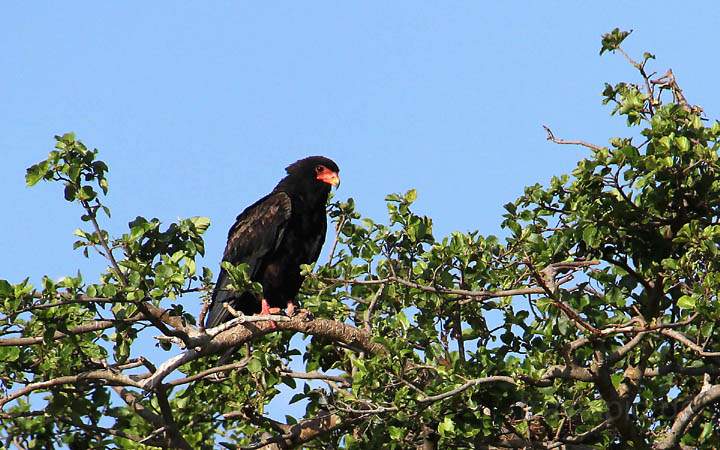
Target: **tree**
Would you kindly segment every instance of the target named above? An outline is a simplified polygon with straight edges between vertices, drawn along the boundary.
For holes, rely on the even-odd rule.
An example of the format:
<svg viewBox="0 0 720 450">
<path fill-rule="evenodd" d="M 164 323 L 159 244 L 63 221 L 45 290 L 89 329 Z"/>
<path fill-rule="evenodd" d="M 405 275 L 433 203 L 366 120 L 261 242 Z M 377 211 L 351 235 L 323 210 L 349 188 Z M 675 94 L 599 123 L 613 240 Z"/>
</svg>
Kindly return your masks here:
<svg viewBox="0 0 720 450">
<path fill-rule="evenodd" d="M 7 447 L 134 448 L 290 448 L 562 448 L 708 448 L 720 446 L 720 335 L 716 330 L 720 281 L 720 166 L 718 162 L 720 123 L 705 120 L 702 109 L 687 102 L 671 70 L 659 77 L 648 73 L 649 52 L 636 62 L 620 46 L 629 33 L 616 30 L 603 36 L 601 52 L 621 53 L 638 72 L 640 83 L 606 84 L 603 101 L 628 122 L 628 136 L 611 138 L 608 146 L 559 139 L 547 128 L 549 141 L 582 146 L 588 154 L 570 175 L 555 176 L 547 187 L 536 183 L 505 208 L 505 240 L 470 232 L 435 238 L 431 219 L 412 212 L 415 191 L 387 196 L 388 223 L 362 218 L 351 199 L 330 205 L 336 231 L 330 258 L 323 266 L 303 268 L 308 275 L 300 302 L 305 310 L 293 317 L 237 315 L 232 321 L 209 330 L 202 327 L 207 302 L 196 319 L 185 308 L 206 300 L 214 279 L 209 268 L 196 268 L 209 220 L 198 216 L 168 225 L 138 216 L 122 236 L 111 236 L 102 226 L 111 214 L 103 199 L 108 190 L 107 165 L 72 134 L 62 135 L 47 159 L 27 169 L 28 186 L 44 180 L 63 184 L 65 200 L 82 206 L 84 227 L 76 231 L 75 248 L 106 259 L 108 267 L 97 282 L 86 282 L 80 275 L 54 280 L 44 277 L 40 286 L 0 280 L 0 433 Z M 307 404 L 305 417 L 270 418 L 263 410 L 284 386 Z M 136 350 L 154 336 L 168 354 L 166 361 L 149 361 Z M 233 283 L 238 290 L 251 285 L 242 266 L 233 270 Z M 309 336 L 305 346 L 292 346 L 289 339 L 297 333 Z M 220 354 L 240 346 L 233 360 L 219 364 Z M 290 359 L 301 356 L 305 368 L 291 367 Z"/>
</svg>

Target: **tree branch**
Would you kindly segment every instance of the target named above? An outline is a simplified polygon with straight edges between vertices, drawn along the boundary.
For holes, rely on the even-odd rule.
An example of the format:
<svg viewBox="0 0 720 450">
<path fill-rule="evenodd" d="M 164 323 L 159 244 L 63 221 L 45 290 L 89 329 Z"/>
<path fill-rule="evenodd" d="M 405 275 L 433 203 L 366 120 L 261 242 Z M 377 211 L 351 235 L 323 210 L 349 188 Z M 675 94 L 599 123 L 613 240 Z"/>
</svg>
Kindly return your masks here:
<svg viewBox="0 0 720 450">
<path fill-rule="evenodd" d="M 548 126 L 544 125 L 543 126 L 547 134 L 547 140 L 551 141 L 554 143 L 562 145 L 577 145 L 581 146 L 597 151 L 603 150 L 604 147 L 598 146 L 598 145 L 579 140 L 565 140 L 556 138 L 551 130 Z"/>
<path fill-rule="evenodd" d="M 51 339 L 56 340 L 62 339 L 71 335 L 76 335 L 109 329 L 113 327 L 119 322 L 136 322 L 143 319 L 138 315 L 122 321 L 106 320 L 100 320 L 87 323 L 73 328 L 65 332 L 56 331 L 53 335 Z M 0 347 L 5 346 L 24 346 L 42 344 L 44 341 L 44 337 L 23 337 L 21 338 L 8 338 L 0 339 Z"/>
<path fill-rule="evenodd" d="M 0 408 L 14 400 L 35 391 L 49 388 L 55 386 L 66 384 L 73 384 L 84 381 L 103 381 L 109 385 L 142 387 L 141 384 L 124 375 L 106 370 L 96 370 L 72 376 L 63 376 L 44 381 L 29 384 L 23 388 L 18 390 L 7 396 L 0 398 Z"/>
<path fill-rule="evenodd" d="M 471 380 L 454 389 L 447 391 L 443 393 L 418 399 L 418 403 L 423 404 L 437 402 L 456 395 L 463 392 L 471 387 L 483 384 L 497 382 L 502 382 L 516 385 L 516 381 L 512 377 L 506 376 L 488 376 L 490 377 L 479 378 Z"/>
<path fill-rule="evenodd" d="M 165 377 L 182 365 L 198 358 L 236 347 L 259 338 L 272 332 L 289 331 L 301 332 L 310 335 L 321 336 L 339 343 L 374 354 L 383 354 L 387 352 L 384 346 L 373 341 L 372 336 L 363 330 L 337 321 L 322 319 L 310 319 L 307 311 L 300 311 L 292 317 L 278 316 L 284 320 L 276 321 L 274 316 L 269 316 L 258 322 L 275 320 L 275 328 L 254 325 L 258 316 L 248 317 L 244 321 L 235 323 L 233 327 L 223 330 L 213 337 L 200 338 L 192 343 L 193 348 L 189 348 L 184 352 L 169 359 L 164 363 L 160 365 L 155 373 L 144 381 L 143 385 L 145 389 L 151 390 L 158 386 Z M 215 331 L 211 328 L 208 333 Z"/>
<path fill-rule="evenodd" d="M 686 428 L 695 417 L 702 412 L 703 409 L 712 404 L 720 401 L 720 385 L 711 385 L 709 382 L 709 376 L 705 374 L 705 381 L 700 391 L 686 407 L 677 414 L 671 428 L 664 439 L 659 442 L 654 446 L 658 449 L 667 450 L 676 448 L 685 431 Z"/>
</svg>

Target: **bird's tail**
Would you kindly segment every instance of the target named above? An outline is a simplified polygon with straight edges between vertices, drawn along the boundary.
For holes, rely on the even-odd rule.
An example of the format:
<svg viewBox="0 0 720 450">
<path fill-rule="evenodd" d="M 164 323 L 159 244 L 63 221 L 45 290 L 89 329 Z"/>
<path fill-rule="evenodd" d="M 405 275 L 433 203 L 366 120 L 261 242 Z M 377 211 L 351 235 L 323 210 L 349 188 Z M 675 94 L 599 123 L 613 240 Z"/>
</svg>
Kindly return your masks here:
<svg viewBox="0 0 720 450">
<path fill-rule="evenodd" d="M 223 304 L 231 300 L 236 296 L 235 292 L 229 290 L 230 278 L 224 268 L 221 270 L 211 298 L 211 304 L 210 309 L 206 317 L 205 327 L 209 328 L 217 326 L 229 319 L 229 313 Z"/>
<path fill-rule="evenodd" d="M 238 292 L 230 289 L 231 279 L 225 270 L 221 269 L 216 285 L 211 298 L 211 306 L 206 318 L 205 328 L 209 328 L 217 326 L 231 319 L 232 317 L 228 310 L 224 307 L 224 303 L 229 303 L 234 309 L 247 315 L 251 315 L 260 311 L 260 303 L 253 293 L 249 292 Z"/>
</svg>

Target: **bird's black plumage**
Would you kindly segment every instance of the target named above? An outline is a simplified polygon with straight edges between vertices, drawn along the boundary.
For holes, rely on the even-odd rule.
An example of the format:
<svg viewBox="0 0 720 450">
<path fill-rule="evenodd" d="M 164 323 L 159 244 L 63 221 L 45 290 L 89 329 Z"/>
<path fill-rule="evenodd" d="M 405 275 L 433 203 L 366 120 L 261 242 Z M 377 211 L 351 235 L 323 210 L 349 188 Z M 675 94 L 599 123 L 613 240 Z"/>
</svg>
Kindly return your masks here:
<svg viewBox="0 0 720 450">
<path fill-rule="evenodd" d="M 326 215 L 326 204 L 332 184 L 337 184 L 339 168 L 332 160 L 318 155 L 297 161 L 286 168 L 287 176 L 280 181 L 270 194 L 262 198 L 244 210 L 229 231 L 223 260 L 235 264 L 248 263 L 250 278 L 263 286 L 263 296 L 271 307 L 283 308 L 293 301 L 303 281 L 300 271 L 300 265 L 316 262 L 325 238 L 327 224 Z M 225 270 L 221 269 L 212 297 L 212 301 L 206 322 L 207 327 L 217 326 L 231 318 L 223 303 L 229 302 L 237 310 L 249 315 L 261 312 L 261 301 L 249 292 L 234 292 L 227 288 L 231 281 Z"/>
</svg>

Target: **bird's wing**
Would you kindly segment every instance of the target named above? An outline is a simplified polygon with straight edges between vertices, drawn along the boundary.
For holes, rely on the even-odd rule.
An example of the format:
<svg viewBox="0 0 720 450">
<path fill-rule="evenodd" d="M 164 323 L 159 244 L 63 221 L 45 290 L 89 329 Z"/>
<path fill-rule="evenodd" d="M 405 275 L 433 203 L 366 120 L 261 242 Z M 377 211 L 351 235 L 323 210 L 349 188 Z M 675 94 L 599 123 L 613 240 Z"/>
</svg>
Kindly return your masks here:
<svg viewBox="0 0 720 450">
<path fill-rule="evenodd" d="M 245 263 L 249 265 L 249 275 L 254 277 L 264 258 L 276 250 L 281 241 L 291 215 L 292 209 L 290 196 L 283 192 L 277 192 L 268 195 L 247 208 L 237 217 L 236 221 L 229 231 L 227 245 L 224 253 L 223 260 L 236 264 Z M 207 328 L 216 326 L 227 320 L 228 312 L 223 306 L 224 302 L 240 296 L 238 293 L 230 291 L 227 287 L 231 280 L 225 270 L 221 269 L 212 297 L 212 301 L 206 323 Z"/>
</svg>

